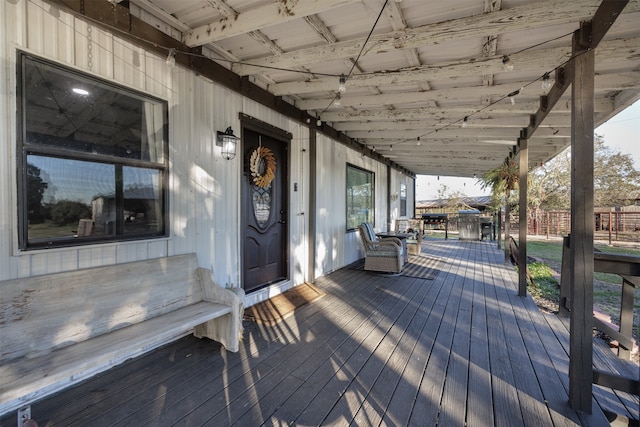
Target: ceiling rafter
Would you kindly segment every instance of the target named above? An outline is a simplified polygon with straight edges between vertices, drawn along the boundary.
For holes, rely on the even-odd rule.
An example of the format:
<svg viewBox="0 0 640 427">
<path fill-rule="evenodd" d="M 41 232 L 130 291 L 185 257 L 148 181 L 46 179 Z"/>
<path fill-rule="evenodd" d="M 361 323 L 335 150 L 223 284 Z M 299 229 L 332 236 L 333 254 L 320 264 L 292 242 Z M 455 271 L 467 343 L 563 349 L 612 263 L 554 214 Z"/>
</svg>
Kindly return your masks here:
<svg viewBox="0 0 640 427">
<path fill-rule="evenodd" d="M 185 34 L 184 43 L 191 47 L 202 45 L 223 39 L 257 30 L 273 25 L 280 24 L 309 15 L 316 14 L 325 10 L 358 2 L 361 0 L 298 0 L 294 2 L 271 1 L 242 13 L 227 14 L 225 10 L 227 6 L 222 0 L 207 0 L 210 4 L 218 9 L 222 16 L 218 20 L 191 30 Z M 226 5 L 218 8 L 217 6 Z"/>
<path fill-rule="evenodd" d="M 521 82 L 515 82 L 495 85 L 488 87 L 482 86 L 458 87 L 418 92 L 385 93 L 381 95 L 356 95 L 343 99 L 342 106 L 351 106 L 359 108 L 375 107 L 381 105 L 402 103 L 407 104 L 415 103 L 420 104 L 431 100 L 436 101 L 467 101 L 471 99 L 480 99 L 488 96 L 498 99 L 521 88 Z M 640 87 L 640 73 L 632 72 L 623 74 L 607 75 L 597 75 L 596 80 L 598 87 L 597 91 L 614 90 L 620 90 Z M 314 99 L 302 100 L 297 103 L 298 107 L 304 110 L 311 110 L 321 108 L 327 103 L 328 99 L 316 98 Z M 516 96 L 517 99 L 525 99 L 533 96 L 537 97 L 545 94 L 540 85 L 533 84 L 525 89 L 523 93 Z M 502 102 L 508 103 L 506 99 Z"/>
<path fill-rule="evenodd" d="M 374 35 L 370 39 L 366 54 L 377 54 L 399 49 L 405 49 L 481 37 L 487 34 L 496 34 L 533 29 L 542 25 L 549 26 L 570 23 L 590 18 L 597 8 L 599 2 L 595 0 L 548 0 L 544 9 L 535 3 L 527 4 L 509 9 L 504 9 L 488 14 L 474 15 L 409 29 Z M 260 72 L 262 66 L 290 68 L 298 65 L 311 64 L 341 58 L 357 56 L 366 38 L 362 37 L 337 43 L 330 46 L 320 46 L 290 51 L 280 55 L 254 59 L 250 62 L 255 65 L 238 64 L 232 70 L 241 76 Z M 631 9 L 640 10 L 640 4 L 635 4 Z"/>
<path fill-rule="evenodd" d="M 349 81 L 350 87 L 385 86 L 418 82 L 434 78 L 445 79 L 486 74 L 503 73 L 502 56 L 495 56 L 485 60 L 466 60 L 414 67 L 409 67 L 395 71 L 381 72 L 370 74 L 353 75 Z M 549 71 L 563 62 L 570 58 L 570 48 L 562 46 L 553 48 L 533 50 L 511 55 L 511 59 L 522 69 L 538 69 L 541 74 L 545 71 Z M 306 93 L 321 92 L 335 86 L 335 79 L 331 77 L 302 82 L 298 81 L 275 84 L 269 87 L 270 91 L 279 96 L 293 94 L 302 95 Z M 637 39 L 619 39 L 604 42 L 596 52 L 597 61 L 612 61 L 637 55 Z"/>
<path fill-rule="evenodd" d="M 482 59 L 490 58 L 496 55 L 497 49 L 497 45 L 498 35 L 494 34 L 485 37 L 484 40 L 482 52 Z M 501 9 L 501 0 L 485 0 L 484 13 L 487 14 L 492 13 Z M 483 85 L 488 86 L 492 86 L 494 81 L 494 73 L 482 74 L 482 79 Z"/>
</svg>

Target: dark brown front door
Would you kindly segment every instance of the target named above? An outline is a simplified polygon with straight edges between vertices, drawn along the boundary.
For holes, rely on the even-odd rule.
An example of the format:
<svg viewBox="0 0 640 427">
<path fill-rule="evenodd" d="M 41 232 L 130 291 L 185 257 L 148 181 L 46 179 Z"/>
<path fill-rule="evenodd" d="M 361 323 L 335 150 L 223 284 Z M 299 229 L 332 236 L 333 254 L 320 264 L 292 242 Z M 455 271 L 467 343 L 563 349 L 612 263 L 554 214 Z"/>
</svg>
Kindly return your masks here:
<svg viewBox="0 0 640 427">
<path fill-rule="evenodd" d="M 243 287 L 247 292 L 288 278 L 287 258 L 288 260 L 287 188 L 288 142 L 271 137 L 245 127 L 243 134 L 244 171 L 242 189 L 243 244 Z"/>
</svg>

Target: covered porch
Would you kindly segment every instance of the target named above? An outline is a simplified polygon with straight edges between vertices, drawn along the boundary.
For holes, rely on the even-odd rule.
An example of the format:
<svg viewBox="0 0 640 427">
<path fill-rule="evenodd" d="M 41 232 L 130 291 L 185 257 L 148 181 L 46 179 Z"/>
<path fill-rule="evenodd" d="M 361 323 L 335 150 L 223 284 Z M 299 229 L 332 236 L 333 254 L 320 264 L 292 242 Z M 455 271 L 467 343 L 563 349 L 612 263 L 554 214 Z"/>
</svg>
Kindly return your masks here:
<svg viewBox="0 0 640 427">
<path fill-rule="evenodd" d="M 388 277 L 346 267 L 318 279 L 314 284 L 326 293 L 324 297 L 297 310 L 294 315 L 271 327 L 245 321 L 244 335 L 239 353 L 230 353 L 213 341 L 186 337 L 45 400 L 32 404 L 32 415 L 42 426 L 195 425 L 303 425 L 428 425 L 455 426 L 528 425 L 532 426 L 609 425 L 603 409 L 638 420 L 638 398 L 593 386 L 593 414 L 576 411 L 569 406 L 568 333 L 554 316 L 540 313 L 530 296 L 519 297 L 516 269 L 504 265 L 502 252 L 491 242 L 448 240 L 425 240 L 420 255 L 440 259 L 434 280 L 403 276 Z M 0 420 L 2 426 L 12 426 L 16 417 Z M 599 345 L 595 345 L 594 363 L 600 361 Z"/>
</svg>

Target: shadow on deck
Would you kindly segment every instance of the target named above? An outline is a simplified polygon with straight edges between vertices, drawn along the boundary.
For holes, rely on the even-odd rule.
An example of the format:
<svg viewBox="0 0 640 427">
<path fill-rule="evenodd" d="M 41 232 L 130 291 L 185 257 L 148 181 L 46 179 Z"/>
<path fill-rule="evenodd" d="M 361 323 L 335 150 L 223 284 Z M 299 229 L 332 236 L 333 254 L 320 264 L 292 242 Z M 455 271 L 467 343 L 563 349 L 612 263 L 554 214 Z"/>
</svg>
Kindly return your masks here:
<svg viewBox="0 0 640 427">
<path fill-rule="evenodd" d="M 596 388 L 592 415 L 575 412 L 568 407 L 568 359 L 562 343 L 567 330 L 554 332 L 530 298 L 517 297 L 517 277 L 512 266 L 503 266 L 503 256 L 491 242 L 433 241 L 423 242 L 422 255 L 441 258 L 440 271 L 433 280 L 404 276 L 386 277 L 346 268 L 315 281 L 327 296 L 296 311 L 295 315 L 276 325 L 267 327 L 245 321 L 244 339 L 239 353 L 229 353 L 212 341 L 186 337 L 32 406 L 32 416 L 43 426 L 171 426 L 276 425 L 499 426 L 608 425 L 600 405 L 638 419 L 638 399 Z M 13 426 L 15 418 L 0 420 L 1 426 Z"/>
</svg>

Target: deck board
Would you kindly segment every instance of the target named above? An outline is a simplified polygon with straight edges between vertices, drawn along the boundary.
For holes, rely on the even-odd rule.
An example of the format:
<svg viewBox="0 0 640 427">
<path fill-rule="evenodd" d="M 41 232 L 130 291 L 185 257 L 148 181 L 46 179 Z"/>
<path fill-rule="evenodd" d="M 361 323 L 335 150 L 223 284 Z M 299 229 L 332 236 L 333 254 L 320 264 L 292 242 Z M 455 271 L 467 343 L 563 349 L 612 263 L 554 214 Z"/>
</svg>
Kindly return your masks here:
<svg viewBox="0 0 640 427">
<path fill-rule="evenodd" d="M 575 413 L 568 405 L 568 334 L 560 321 L 540 313 L 530 297 L 517 296 L 517 276 L 512 266 L 503 265 L 503 255 L 492 242 L 428 240 L 423 244 L 423 254 L 443 259 L 439 274 L 432 280 L 399 276 L 387 277 L 346 267 L 316 281 L 315 285 L 326 293 L 325 297 L 298 309 L 292 316 L 271 327 L 247 322 L 239 353 L 230 353 L 213 341 L 186 337 L 33 405 L 31 414 L 44 426 L 123 426 L 127 425 L 164 426 L 286 425 L 481 426 L 546 425 L 553 426 L 604 425 L 606 421 L 599 405 L 616 408 L 632 416 L 638 398 L 621 396 L 609 390 L 594 388 L 594 414 Z M 4 417 L 0 425 L 12 427 L 16 420 Z"/>
</svg>

